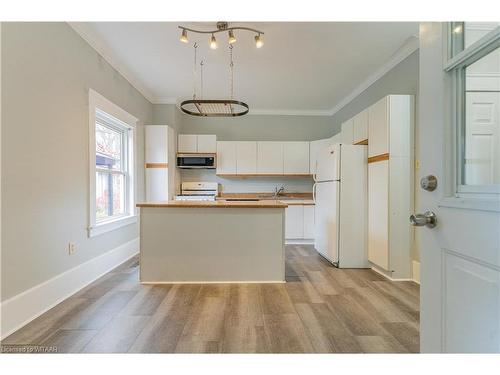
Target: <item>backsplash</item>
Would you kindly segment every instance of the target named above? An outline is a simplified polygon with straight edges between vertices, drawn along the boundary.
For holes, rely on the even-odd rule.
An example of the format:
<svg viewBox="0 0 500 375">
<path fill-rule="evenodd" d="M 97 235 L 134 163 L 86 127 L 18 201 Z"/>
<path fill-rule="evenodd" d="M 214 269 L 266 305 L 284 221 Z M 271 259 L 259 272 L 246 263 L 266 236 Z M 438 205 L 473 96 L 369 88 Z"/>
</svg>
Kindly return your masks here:
<svg viewBox="0 0 500 375">
<path fill-rule="evenodd" d="M 273 192 L 276 187 L 284 186 L 286 192 L 312 192 L 313 182 L 312 177 L 262 177 L 238 178 L 234 177 L 230 178 L 215 175 L 215 170 L 190 170 L 184 169 L 180 171 L 182 182 L 195 182 L 199 181 L 208 182 L 215 182 L 219 183 L 219 188 L 221 192 L 228 193 L 259 192 Z"/>
</svg>

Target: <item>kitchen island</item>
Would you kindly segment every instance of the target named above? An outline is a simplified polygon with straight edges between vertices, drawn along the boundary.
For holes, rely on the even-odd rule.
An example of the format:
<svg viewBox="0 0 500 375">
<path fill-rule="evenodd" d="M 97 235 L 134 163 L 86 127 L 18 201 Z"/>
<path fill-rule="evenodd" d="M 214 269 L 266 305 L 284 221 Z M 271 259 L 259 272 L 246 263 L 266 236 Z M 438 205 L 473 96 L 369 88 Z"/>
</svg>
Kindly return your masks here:
<svg viewBox="0 0 500 375">
<path fill-rule="evenodd" d="M 285 282 L 284 245 L 285 209 L 288 204 L 275 200 L 263 201 L 176 201 L 136 204 L 140 209 L 140 283 L 178 283 Z"/>
</svg>

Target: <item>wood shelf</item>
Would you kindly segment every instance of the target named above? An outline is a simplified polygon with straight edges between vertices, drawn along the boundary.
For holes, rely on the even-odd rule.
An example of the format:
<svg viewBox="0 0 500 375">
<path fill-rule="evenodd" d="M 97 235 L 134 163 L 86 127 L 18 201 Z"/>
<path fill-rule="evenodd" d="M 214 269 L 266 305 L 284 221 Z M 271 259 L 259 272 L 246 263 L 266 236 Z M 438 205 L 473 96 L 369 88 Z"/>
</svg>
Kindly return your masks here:
<svg viewBox="0 0 500 375">
<path fill-rule="evenodd" d="M 360 141 L 354 144 L 357 145 L 368 145 L 368 139 L 366 139 L 361 141 Z"/>
<path fill-rule="evenodd" d="M 368 163 L 372 163 L 387 160 L 389 160 L 389 153 L 384 153 L 386 154 L 382 154 L 374 156 L 368 158 Z"/>
<path fill-rule="evenodd" d="M 145 168 L 149 169 L 150 168 L 160 168 L 164 169 L 168 168 L 168 163 L 145 163 Z"/>
</svg>

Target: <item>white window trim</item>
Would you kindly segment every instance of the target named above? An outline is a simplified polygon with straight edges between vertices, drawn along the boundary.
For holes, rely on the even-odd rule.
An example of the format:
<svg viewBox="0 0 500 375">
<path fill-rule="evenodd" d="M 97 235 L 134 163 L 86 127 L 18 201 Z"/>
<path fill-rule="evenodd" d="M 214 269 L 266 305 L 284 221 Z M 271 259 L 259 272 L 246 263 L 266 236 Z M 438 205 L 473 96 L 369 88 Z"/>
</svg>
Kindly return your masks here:
<svg viewBox="0 0 500 375">
<path fill-rule="evenodd" d="M 462 155 L 461 138 L 463 114 L 459 109 L 463 108 L 462 98 L 459 93 L 464 83 L 464 77 L 461 76 L 460 69 L 480 59 L 492 51 L 499 46 L 500 38 L 500 27 L 498 27 L 470 46 L 453 57 L 450 57 L 450 23 L 444 29 L 447 45 L 444 52 L 445 57 L 444 59 L 443 70 L 450 74 L 450 115 L 449 119 L 451 123 L 450 136 L 449 140 L 452 142 L 452 147 L 453 155 L 448 154 L 451 160 L 450 167 L 454 170 L 450 175 L 453 183 L 448 185 L 450 188 L 449 195 L 443 198 L 439 205 L 444 207 L 463 208 L 498 212 L 500 208 L 498 201 L 500 191 L 500 187 L 496 185 L 474 185 L 463 185 L 461 182 L 461 169 Z"/>
<path fill-rule="evenodd" d="M 137 222 L 137 210 L 135 206 L 137 195 L 136 188 L 137 184 L 136 163 L 136 127 L 138 119 L 122 109 L 92 89 L 89 89 L 89 192 L 89 206 L 88 237 L 94 237 Z M 131 132 L 132 142 L 129 146 L 133 149 L 129 153 L 128 167 L 130 176 L 132 181 L 128 181 L 129 193 L 127 201 L 129 214 L 102 222 L 96 222 L 96 185 L 95 174 L 96 164 L 95 136 L 96 108 L 112 116 L 121 121 L 128 126 Z"/>
</svg>

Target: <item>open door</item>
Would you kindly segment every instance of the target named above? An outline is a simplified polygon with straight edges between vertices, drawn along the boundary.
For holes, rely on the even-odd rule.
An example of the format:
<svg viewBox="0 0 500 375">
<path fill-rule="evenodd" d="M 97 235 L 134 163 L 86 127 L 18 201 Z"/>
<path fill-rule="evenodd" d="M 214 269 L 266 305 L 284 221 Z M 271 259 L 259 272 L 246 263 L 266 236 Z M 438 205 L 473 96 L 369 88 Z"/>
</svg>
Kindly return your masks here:
<svg viewBox="0 0 500 375">
<path fill-rule="evenodd" d="M 498 99 L 500 90 L 500 29 L 497 24 L 470 25 L 466 23 L 422 23 L 420 27 L 420 91 L 418 143 L 417 151 L 420 167 L 416 172 L 417 181 L 424 177 L 424 188 L 418 188 L 418 213 L 413 219 L 414 224 L 421 227 L 416 230 L 421 251 L 421 352 L 500 352 L 500 191 L 499 124 L 500 112 Z"/>
</svg>

